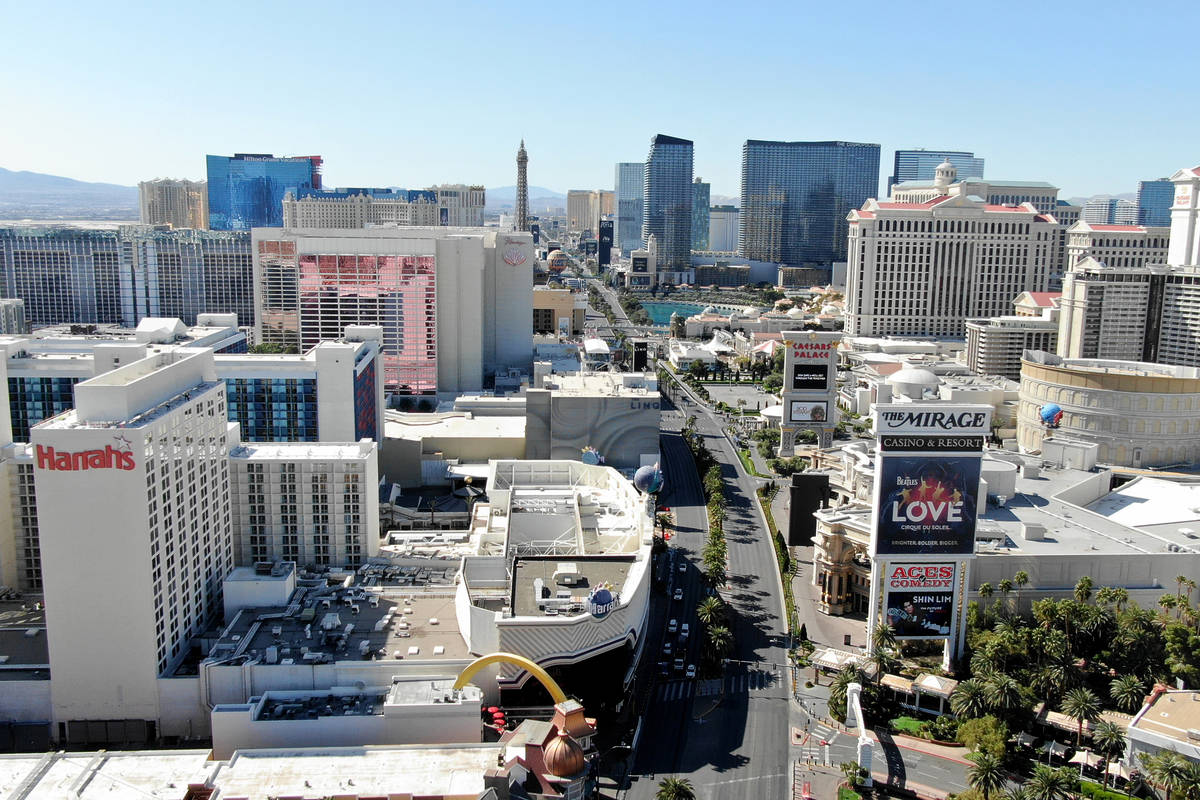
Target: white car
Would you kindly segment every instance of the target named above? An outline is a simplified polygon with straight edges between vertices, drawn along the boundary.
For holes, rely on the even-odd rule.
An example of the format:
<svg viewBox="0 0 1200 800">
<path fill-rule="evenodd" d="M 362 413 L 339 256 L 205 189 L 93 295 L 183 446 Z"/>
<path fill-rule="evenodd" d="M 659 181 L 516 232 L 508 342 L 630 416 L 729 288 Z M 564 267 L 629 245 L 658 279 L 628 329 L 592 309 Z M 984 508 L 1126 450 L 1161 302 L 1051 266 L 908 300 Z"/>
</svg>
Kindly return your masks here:
<svg viewBox="0 0 1200 800">
<path fill-rule="evenodd" d="M 686 679 L 694 679 L 696 676 L 696 666 L 693 664 L 689 664 L 686 669 L 685 674 Z"/>
<path fill-rule="evenodd" d="M 670 619 L 668 625 L 668 632 L 674 634 L 678 629 L 678 623 L 676 619 Z M 686 623 L 685 626 L 686 629 Z"/>
<path fill-rule="evenodd" d="M 678 567 L 678 571 L 681 573 L 685 573 L 687 569 L 686 561 L 681 561 Z"/>
<path fill-rule="evenodd" d="M 688 623 L 683 623 L 680 629 L 680 641 L 686 641 L 689 635 L 690 631 Z"/>
<path fill-rule="evenodd" d="M 673 595 L 673 600 L 678 601 L 682 600 L 683 593 L 681 588 L 675 588 Z"/>
</svg>

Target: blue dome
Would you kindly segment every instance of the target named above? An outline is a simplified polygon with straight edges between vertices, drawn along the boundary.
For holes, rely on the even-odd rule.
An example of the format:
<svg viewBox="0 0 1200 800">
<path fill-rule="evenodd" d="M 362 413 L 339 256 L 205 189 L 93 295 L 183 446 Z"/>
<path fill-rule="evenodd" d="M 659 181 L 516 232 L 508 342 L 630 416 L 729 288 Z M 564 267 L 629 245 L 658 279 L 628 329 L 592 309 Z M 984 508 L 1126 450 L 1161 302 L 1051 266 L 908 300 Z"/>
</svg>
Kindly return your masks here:
<svg viewBox="0 0 1200 800">
<path fill-rule="evenodd" d="M 651 466 L 647 465 L 640 468 L 636 471 L 633 480 L 635 487 L 640 491 L 644 493 L 656 493 L 662 488 L 663 482 L 663 477 L 658 465 Z"/>
<path fill-rule="evenodd" d="M 587 447 L 582 450 L 581 459 L 584 464 L 595 466 L 601 464 L 603 460 L 598 451 L 593 447 Z"/>
<path fill-rule="evenodd" d="M 599 587 L 592 595 L 592 600 L 594 604 L 601 605 L 612 602 L 613 596 L 611 592 L 605 587 Z"/>
</svg>

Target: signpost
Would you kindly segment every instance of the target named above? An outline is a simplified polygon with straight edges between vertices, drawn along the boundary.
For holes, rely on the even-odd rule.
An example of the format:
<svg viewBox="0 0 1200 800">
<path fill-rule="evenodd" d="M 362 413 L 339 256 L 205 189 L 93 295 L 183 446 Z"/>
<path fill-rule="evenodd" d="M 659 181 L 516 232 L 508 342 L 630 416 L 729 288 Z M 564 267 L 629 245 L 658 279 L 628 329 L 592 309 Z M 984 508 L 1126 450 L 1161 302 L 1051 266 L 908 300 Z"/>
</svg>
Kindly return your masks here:
<svg viewBox="0 0 1200 800">
<path fill-rule="evenodd" d="M 806 331 L 786 331 L 782 333 L 784 349 L 784 384 L 781 391 L 783 404 L 779 453 L 781 457 L 793 457 L 796 433 L 809 428 L 817 433 L 819 446 L 823 448 L 831 446 L 838 419 L 836 375 L 837 371 L 837 350 L 842 334 L 838 332 Z"/>
<path fill-rule="evenodd" d="M 976 522 L 985 498 L 980 491 L 981 459 L 993 412 L 991 406 L 917 403 L 877 404 L 875 411 L 875 428 L 878 438 L 870 552 L 873 563 L 868 631 L 880 624 L 890 625 L 898 639 L 945 640 L 944 665 L 947 669 L 964 647 L 967 579 L 974 554 Z"/>
</svg>

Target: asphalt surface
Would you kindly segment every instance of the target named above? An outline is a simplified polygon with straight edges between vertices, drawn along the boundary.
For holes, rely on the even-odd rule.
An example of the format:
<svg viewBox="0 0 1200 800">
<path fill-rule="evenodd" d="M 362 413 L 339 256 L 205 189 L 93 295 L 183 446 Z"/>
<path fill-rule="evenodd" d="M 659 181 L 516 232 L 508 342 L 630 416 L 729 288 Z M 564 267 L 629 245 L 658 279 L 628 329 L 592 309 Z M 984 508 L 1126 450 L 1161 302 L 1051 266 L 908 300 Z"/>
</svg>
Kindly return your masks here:
<svg viewBox="0 0 1200 800">
<path fill-rule="evenodd" d="M 715 415 L 687 400 L 683 390 L 678 391 L 679 409 L 664 402 L 661 443 L 663 468 L 666 484 L 660 503 L 674 509 L 678 533 L 671 542 L 675 560 L 669 590 L 655 597 L 656 605 L 668 604 L 666 616 L 689 622 L 693 633 L 686 644 L 687 663 L 697 663 L 701 635 L 693 609 L 703 596 L 703 581 L 698 561 L 708 529 L 702 491 L 691 456 L 679 433 L 686 415 L 696 415 L 698 431 L 721 466 L 725 480 L 728 515 L 725 526 L 730 560 L 730 589 L 723 592 L 733 612 L 735 650 L 725 676 L 721 682 L 683 679 L 671 669 L 667 677 L 656 677 L 643 718 L 643 728 L 631 771 L 632 783 L 625 798 L 652 798 L 662 776 L 683 775 L 691 781 L 699 798 L 784 798 L 791 789 L 788 728 L 789 708 L 782 598 L 772 542 L 751 495 L 761 480 L 746 476 Z M 661 636 L 678 648 L 677 637 L 658 625 L 664 615 L 652 614 L 648 652 L 655 668 L 661 657 Z M 683 601 L 670 600 L 675 588 L 683 589 Z"/>
</svg>

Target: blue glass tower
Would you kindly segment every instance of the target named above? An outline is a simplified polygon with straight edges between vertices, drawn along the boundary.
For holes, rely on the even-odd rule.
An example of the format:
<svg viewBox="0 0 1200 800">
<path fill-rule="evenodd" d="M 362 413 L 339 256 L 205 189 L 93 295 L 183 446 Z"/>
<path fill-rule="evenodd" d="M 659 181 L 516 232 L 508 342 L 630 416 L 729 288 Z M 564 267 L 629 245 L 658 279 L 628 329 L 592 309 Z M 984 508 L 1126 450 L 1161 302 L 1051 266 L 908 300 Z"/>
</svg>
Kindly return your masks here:
<svg viewBox="0 0 1200 800">
<path fill-rule="evenodd" d="M 286 158 L 277 158 L 270 154 L 236 154 L 232 157 L 207 155 L 207 168 L 209 211 L 209 227 L 213 230 L 249 230 L 255 227 L 278 227 L 283 225 L 282 200 L 289 190 L 298 196 L 301 190 L 321 189 L 320 172 L 321 158 L 317 156 Z"/>
<path fill-rule="evenodd" d="M 984 159 L 975 157 L 972 152 L 917 149 L 895 150 L 893 171 L 888 181 L 888 195 L 893 185 L 908 181 L 934 181 L 936 167 L 947 159 L 956 167 L 958 180 L 984 177 Z"/>
<path fill-rule="evenodd" d="M 702 182 L 700 178 L 696 178 L 693 184 L 693 201 L 691 246 L 693 250 L 705 251 L 709 249 L 710 202 L 711 190 L 711 184 Z"/>
<path fill-rule="evenodd" d="M 1137 195 L 1138 217 L 1138 224 L 1148 226 L 1170 226 L 1171 222 L 1170 209 L 1174 200 L 1174 185 L 1167 177 L 1150 181 L 1139 181 Z"/>
<path fill-rule="evenodd" d="M 846 215 L 878 192 L 880 145 L 837 141 L 815 142 L 791 142 L 747 140 L 743 147 L 739 233 L 739 253 L 742 257 L 794 266 L 828 265 L 846 259 L 848 227 Z"/>
<path fill-rule="evenodd" d="M 652 139 L 651 147 L 645 163 L 644 202 L 642 238 L 644 245 L 652 234 L 658 243 L 658 269 L 685 269 L 690 266 L 693 192 L 692 182 L 693 160 L 693 141 L 659 134 Z"/>
<path fill-rule="evenodd" d="M 642 246 L 642 237 L 645 165 L 641 162 L 622 162 L 615 165 L 615 197 L 617 214 L 615 240 L 622 253 L 627 255 Z"/>
</svg>

